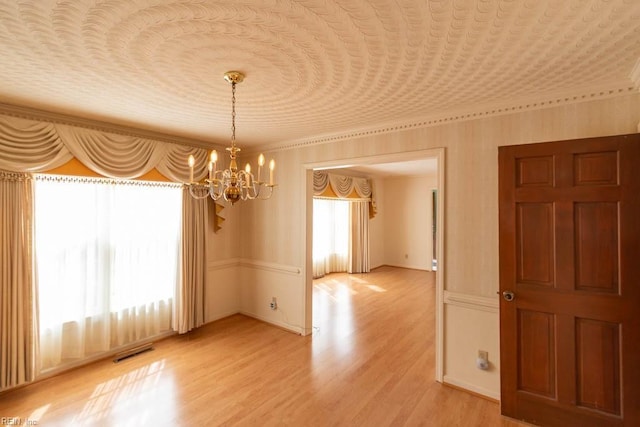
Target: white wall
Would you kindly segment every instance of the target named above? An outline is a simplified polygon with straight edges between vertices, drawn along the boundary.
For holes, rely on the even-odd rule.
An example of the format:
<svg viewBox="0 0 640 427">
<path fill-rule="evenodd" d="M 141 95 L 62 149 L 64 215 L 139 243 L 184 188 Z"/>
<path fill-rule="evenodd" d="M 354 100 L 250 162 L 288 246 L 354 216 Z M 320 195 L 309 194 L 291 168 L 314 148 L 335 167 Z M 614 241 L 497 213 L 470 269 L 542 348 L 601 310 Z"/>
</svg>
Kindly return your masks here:
<svg viewBox="0 0 640 427">
<path fill-rule="evenodd" d="M 432 241 L 432 190 L 437 188 L 437 174 L 403 177 L 389 177 L 384 180 L 384 210 L 386 214 L 384 220 L 384 263 L 388 265 L 423 270 L 431 270 L 431 262 L 433 258 Z"/>
<path fill-rule="evenodd" d="M 242 223 L 241 250 L 243 259 L 302 269 L 300 275 L 255 269 L 251 274 L 241 278 L 242 306 L 262 308 L 261 296 L 273 295 L 284 301 L 289 323 L 302 325 L 311 317 L 303 306 L 309 301 L 308 240 L 306 217 L 309 204 L 307 197 L 306 165 L 316 162 L 342 161 L 348 165 L 349 159 L 442 147 L 446 149 L 445 256 L 444 274 L 446 291 L 471 297 L 463 309 L 446 309 L 444 329 L 445 333 L 444 376 L 452 383 L 475 385 L 492 397 L 499 394 L 499 365 L 495 370 L 482 374 L 482 386 L 473 367 L 478 347 L 497 355 L 499 334 L 497 326 L 498 313 L 484 310 L 484 305 L 475 303 L 474 297 L 497 302 L 498 278 L 498 146 L 619 134 L 635 133 L 640 116 L 640 94 L 628 92 L 617 96 L 597 99 L 585 94 L 585 102 L 569 104 L 554 101 L 549 108 L 527 110 L 527 106 L 512 109 L 514 113 L 458 122 L 444 122 L 440 125 L 365 136 L 351 140 L 315 145 L 300 145 L 270 153 L 277 161 L 278 186 L 272 199 L 264 202 L 245 204 L 240 214 Z M 260 315 L 267 321 L 280 322 L 281 313 L 260 311 Z"/>
</svg>

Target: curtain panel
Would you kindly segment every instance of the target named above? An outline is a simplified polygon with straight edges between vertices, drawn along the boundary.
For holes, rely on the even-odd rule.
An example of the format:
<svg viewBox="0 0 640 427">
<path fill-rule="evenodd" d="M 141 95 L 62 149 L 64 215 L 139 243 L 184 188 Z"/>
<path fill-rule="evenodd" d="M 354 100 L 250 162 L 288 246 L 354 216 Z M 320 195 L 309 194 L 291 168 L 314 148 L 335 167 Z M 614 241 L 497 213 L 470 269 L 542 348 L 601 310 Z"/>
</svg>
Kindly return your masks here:
<svg viewBox="0 0 640 427">
<path fill-rule="evenodd" d="M 370 272 L 369 257 L 369 219 L 367 202 L 358 201 L 350 202 L 350 222 L 349 247 L 348 273 L 366 273 Z"/>
<path fill-rule="evenodd" d="M 0 171 L 0 390 L 16 386 L 33 380 L 36 374 L 38 324 L 37 315 L 37 298 L 34 288 L 32 233 L 33 209 L 33 183 L 27 174 Z"/>
<path fill-rule="evenodd" d="M 181 253 L 182 271 L 181 282 L 177 294 L 173 329 L 181 334 L 203 325 L 205 321 L 205 292 L 207 280 L 207 269 L 206 262 L 207 244 L 206 235 L 209 224 L 208 205 L 210 198 L 198 199 L 191 197 L 188 188 L 183 188 Z"/>
</svg>

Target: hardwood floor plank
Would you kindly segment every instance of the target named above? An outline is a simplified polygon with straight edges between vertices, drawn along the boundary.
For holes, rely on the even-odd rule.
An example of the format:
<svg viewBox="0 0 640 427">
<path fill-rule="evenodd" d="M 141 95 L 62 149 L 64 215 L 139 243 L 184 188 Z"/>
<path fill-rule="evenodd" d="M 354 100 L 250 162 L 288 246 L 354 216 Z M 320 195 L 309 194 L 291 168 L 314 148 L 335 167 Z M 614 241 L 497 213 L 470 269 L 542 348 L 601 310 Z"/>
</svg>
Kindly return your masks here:
<svg viewBox="0 0 640 427">
<path fill-rule="evenodd" d="M 38 425 L 127 426 L 239 425 L 244 426 L 421 426 L 515 426 L 523 424 L 500 417 L 498 404 L 434 382 L 434 273 L 385 267 L 368 274 L 334 274 L 314 282 L 314 334 L 302 337 L 242 315 L 230 316 L 185 335 L 171 337 L 155 344 L 155 349 L 116 364 L 105 360 L 0 395 L 0 416 L 38 421 Z"/>
</svg>

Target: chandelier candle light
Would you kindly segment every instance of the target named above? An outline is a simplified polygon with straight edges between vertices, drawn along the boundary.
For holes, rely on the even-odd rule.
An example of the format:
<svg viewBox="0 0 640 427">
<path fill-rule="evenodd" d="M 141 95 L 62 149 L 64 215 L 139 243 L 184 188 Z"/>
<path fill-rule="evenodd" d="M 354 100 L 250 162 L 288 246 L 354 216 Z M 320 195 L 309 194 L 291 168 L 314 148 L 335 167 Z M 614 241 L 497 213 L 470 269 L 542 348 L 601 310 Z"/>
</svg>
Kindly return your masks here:
<svg viewBox="0 0 640 427">
<path fill-rule="evenodd" d="M 193 155 L 189 155 L 188 162 L 190 170 L 190 178 L 189 185 L 190 193 L 194 198 L 201 199 L 210 196 L 214 201 L 221 198 L 234 204 L 240 200 L 267 199 L 271 197 L 275 185 L 274 178 L 275 161 L 271 159 L 269 163 L 269 183 L 262 181 L 262 170 L 265 163 L 265 158 L 263 154 L 259 154 L 257 178 L 251 172 L 251 166 L 248 162 L 244 170 L 238 171 L 236 158 L 240 148 L 235 145 L 235 122 L 236 84 L 243 81 L 245 75 L 236 71 L 230 71 L 224 74 L 224 79 L 232 85 L 232 127 L 231 146 L 225 149 L 229 151 L 230 163 L 228 169 L 217 170 L 218 154 L 216 150 L 212 150 L 208 164 L 208 178 L 201 182 L 194 182 L 194 171 L 195 159 Z"/>
</svg>

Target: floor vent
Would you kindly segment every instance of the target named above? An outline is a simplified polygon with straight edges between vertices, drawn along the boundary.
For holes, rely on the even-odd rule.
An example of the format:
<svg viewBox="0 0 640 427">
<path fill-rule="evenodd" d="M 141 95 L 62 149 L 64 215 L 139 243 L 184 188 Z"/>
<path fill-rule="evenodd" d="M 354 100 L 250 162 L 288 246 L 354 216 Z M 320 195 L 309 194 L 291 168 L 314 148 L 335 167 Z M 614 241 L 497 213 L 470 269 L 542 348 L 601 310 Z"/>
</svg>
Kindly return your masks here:
<svg viewBox="0 0 640 427">
<path fill-rule="evenodd" d="M 148 343 L 143 345 L 142 345 L 117 354 L 112 362 L 117 363 L 121 361 L 145 352 L 153 350 L 153 343 Z"/>
</svg>

